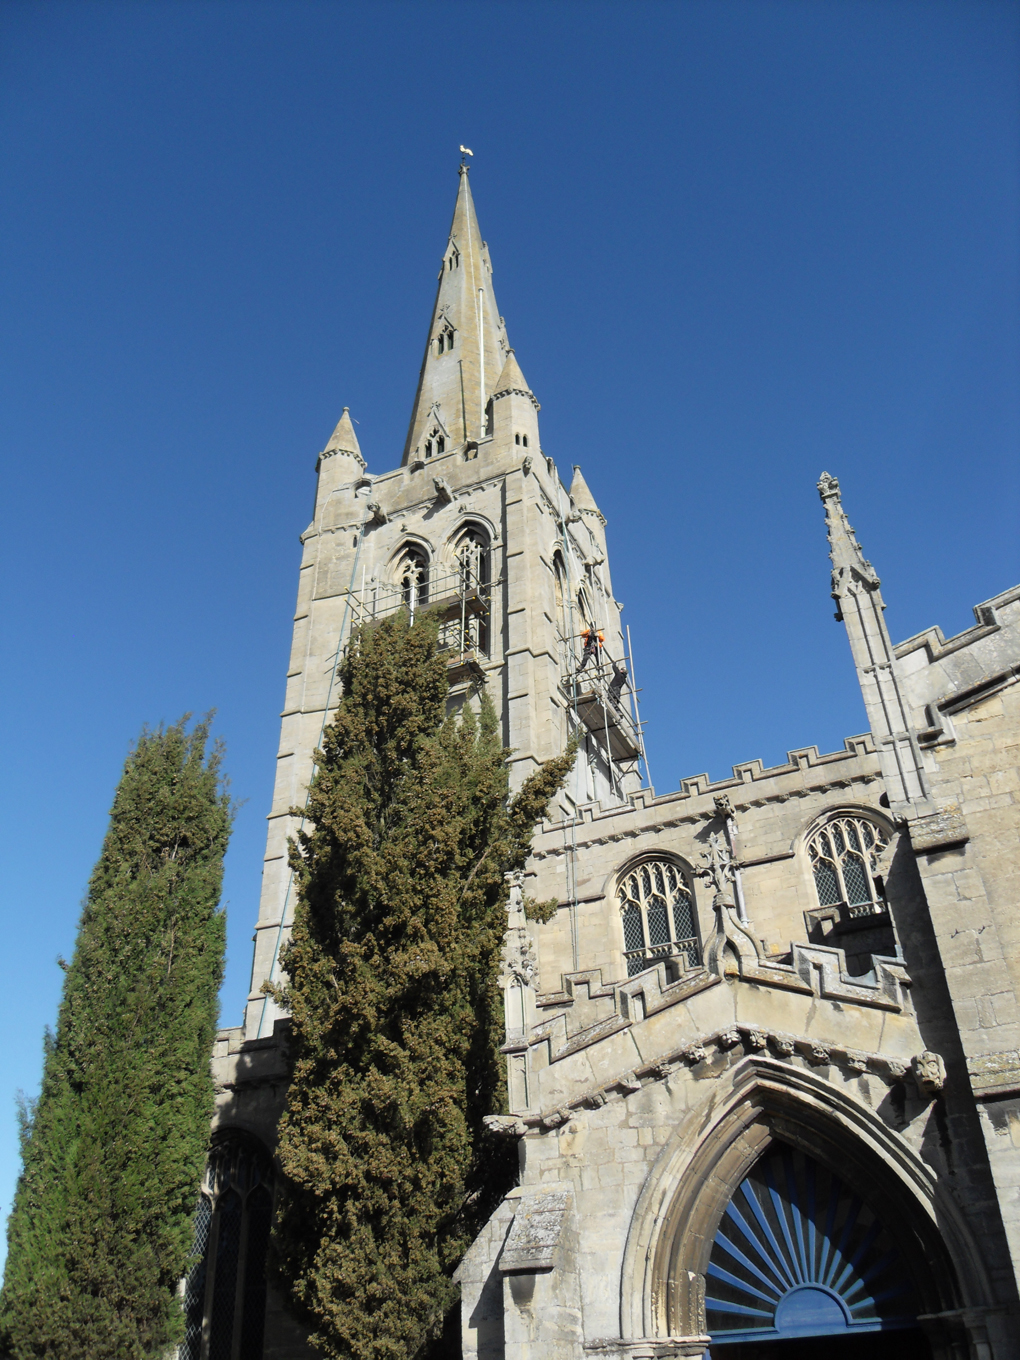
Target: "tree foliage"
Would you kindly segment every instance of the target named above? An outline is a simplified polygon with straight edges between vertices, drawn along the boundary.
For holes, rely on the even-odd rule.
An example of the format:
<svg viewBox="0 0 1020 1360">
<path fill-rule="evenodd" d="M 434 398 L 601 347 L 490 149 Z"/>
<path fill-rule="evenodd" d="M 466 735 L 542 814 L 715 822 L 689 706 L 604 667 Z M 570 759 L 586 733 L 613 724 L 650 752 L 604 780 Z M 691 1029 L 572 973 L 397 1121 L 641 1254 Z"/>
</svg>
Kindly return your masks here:
<svg viewBox="0 0 1020 1360">
<path fill-rule="evenodd" d="M 508 799 L 508 766 L 492 704 L 483 698 L 480 717 L 446 718 L 447 678 L 433 623 L 396 616 L 360 633 L 343 667 L 343 699 L 324 740 L 292 863 L 299 891 L 293 936 L 283 961 L 290 981 L 281 997 L 293 1015 L 293 1072 L 278 1147 L 286 1184 L 275 1234 L 276 1270 L 321 1351 L 340 1360 L 395 1360 L 415 1354 L 438 1330 L 457 1293 L 450 1277 L 466 1246 L 507 1186 L 517 1159 L 483 1130 L 482 1116 L 505 1108 L 502 1001 L 497 979 L 506 920 L 507 872 L 524 866 L 535 825 L 573 762 L 573 748 L 532 775 L 513 799 Z"/>
<path fill-rule="evenodd" d="M 175 1290 L 187 1264 L 197 1188 L 202 1175 L 213 1103 L 210 1060 L 225 947 L 225 921 L 218 904 L 231 818 L 230 800 L 220 786 L 220 750 L 206 754 L 208 721 L 187 730 L 185 718 L 173 727 L 143 733 L 126 762 L 98 863 L 90 880 L 73 958 L 67 966 L 55 1037 L 47 1041 L 42 1088 L 36 1107 L 22 1109 L 23 1167 L 8 1228 L 9 1253 L 0 1304 L 0 1346 L 17 1360 L 39 1357 L 65 1360 L 136 1360 L 163 1355 L 180 1333 L 182 1317 Z"/>
</svg>

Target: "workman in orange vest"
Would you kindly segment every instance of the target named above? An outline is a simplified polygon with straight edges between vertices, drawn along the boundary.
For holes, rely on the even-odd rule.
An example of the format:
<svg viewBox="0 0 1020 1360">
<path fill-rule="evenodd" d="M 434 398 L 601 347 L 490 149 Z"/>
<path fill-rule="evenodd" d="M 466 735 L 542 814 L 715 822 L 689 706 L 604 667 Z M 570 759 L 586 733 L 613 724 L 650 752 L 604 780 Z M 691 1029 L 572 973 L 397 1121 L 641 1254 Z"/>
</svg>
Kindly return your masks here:
<svg viewBox="0 0 1020 1360">
<path fill-rule="evenodd" d="M 581 631 L 581 637 L 583 644 L 583 652 L 581 661 L 578 667 L 578 673 L 583 671 L 589 659 L 594 656 L 598 665 L 601 659 L 600 653 L 604 645 L 604 633 L 590 625 Z"/>
</svg>

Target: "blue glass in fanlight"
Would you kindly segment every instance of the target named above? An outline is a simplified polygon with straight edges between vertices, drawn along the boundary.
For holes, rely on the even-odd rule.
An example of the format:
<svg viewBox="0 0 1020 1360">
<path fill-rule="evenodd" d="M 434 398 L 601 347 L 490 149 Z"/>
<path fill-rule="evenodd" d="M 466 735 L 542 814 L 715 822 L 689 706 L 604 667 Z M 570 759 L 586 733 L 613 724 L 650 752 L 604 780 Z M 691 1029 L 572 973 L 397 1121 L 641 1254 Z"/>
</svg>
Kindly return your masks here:
<svg viewBox="0 0 1020 1360">
<path fill-rule="evenodd" d="M 739 1186 L 725 1212 L 714 1241 L 706 1281 L 706 1309 L 709 1332 L 714 1343 L 862 1333 L 915 1327 L 918 1309 L 909 1277 L 883 1222 L 866 1203 L 829 1170 L 799 1150 L 775 1143 Z"/>
</svg>

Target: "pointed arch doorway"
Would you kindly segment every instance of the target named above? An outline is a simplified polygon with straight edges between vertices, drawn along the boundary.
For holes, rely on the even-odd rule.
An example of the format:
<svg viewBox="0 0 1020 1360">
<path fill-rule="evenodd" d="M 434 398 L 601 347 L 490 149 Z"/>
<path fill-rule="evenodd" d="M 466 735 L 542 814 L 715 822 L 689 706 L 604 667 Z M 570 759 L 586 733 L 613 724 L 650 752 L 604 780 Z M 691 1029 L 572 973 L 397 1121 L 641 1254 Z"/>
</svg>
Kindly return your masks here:
<svg viewBox="0 0 1020 1360">
<path fill-rule="evenodd" d="M 891 1360 L 929 1360 L 932 1351 L 916 1320 L 921 1311 L 913 1275 L 878 1204 L 802 1149 L 775 1140 L 748 1171 L 729 1200 L 714 1236 L 705 1275 L 705 1315 L 713 1360 Z"/>
</svg>

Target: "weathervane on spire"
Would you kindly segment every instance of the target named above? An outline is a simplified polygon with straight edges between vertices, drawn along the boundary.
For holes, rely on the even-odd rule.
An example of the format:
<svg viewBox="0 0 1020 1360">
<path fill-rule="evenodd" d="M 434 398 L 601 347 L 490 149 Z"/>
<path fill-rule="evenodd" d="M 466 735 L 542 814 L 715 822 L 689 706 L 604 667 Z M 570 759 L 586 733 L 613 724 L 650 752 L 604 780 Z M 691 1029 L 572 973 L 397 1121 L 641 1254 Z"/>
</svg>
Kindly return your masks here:
<svg viewBox="0 0 1020 1360">
<path fill-rule="evenodd" d="M 460 164 L 462 168 L 467 168 L 467 163 L 465 157 L 473 157 L 473 151 L 463 145 L 460 145 L 461 159 Z"/>
</svg>

